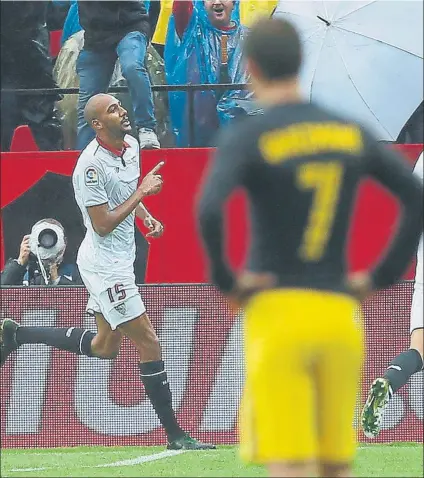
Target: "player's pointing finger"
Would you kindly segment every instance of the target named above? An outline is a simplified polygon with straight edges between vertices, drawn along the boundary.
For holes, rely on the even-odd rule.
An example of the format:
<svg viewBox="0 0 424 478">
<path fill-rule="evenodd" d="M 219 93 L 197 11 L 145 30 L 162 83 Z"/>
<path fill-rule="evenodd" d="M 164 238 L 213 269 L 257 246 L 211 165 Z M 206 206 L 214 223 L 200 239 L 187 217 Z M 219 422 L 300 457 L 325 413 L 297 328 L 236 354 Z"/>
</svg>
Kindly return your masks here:
<svg viewBox="0 0 424 478">
<path fill-rule="evenodd" d="M 166 162 L 162 161 L 156 165 L 150 172 L 149 174 L 153 174 L 152 175 L 156 174 L 159 170 L 165 163 Z"/>
</svg>

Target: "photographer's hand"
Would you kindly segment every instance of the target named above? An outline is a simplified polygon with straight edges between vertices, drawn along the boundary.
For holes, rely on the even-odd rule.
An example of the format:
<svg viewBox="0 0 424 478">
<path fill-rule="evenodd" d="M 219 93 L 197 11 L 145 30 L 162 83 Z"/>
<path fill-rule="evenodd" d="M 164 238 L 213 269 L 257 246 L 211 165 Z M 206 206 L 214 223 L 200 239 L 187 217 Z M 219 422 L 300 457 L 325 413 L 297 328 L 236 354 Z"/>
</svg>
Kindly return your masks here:
<svg viewBox="0 0 424 478">
<path fill-rule="evenodd" d="M 17 261 L 21 266 L 26 266 L 28 262 L 30 253 L 30 245 L 29 243 L 30 239 L 30 235 L 25 235 L 21 243 L 20 248 L 20 252 Z"/>
<path fill-rule="evenodd" d="M 52 263 L 49 270 L 50 274 L 50 283 L 53 283 L 58 280 L 59 275 L 58 274 L 58 264 L 56 263 Z"/>
</svg>

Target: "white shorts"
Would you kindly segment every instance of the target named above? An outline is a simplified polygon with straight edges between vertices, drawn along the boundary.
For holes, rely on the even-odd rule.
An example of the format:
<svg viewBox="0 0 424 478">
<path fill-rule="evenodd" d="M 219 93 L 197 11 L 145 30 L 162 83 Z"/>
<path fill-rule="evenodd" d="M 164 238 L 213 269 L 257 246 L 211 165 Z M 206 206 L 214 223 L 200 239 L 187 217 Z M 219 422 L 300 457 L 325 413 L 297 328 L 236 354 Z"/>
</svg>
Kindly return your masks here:
<svg viewBox="0 0 424 478">
<path fill-rule="evenodd" d="M 81 277 L 88 291 L 90 296 L 85 310 L 90 313 L 101 313 L 109 324 L 112 330 L 115 330 L 118 326 L 135 318 L 145 313 L 146 309 L 135 283 L 135 277 L 132 270 L 118 273 L 112 273 L 105 271 L 95 271 L 89 270 L 79 267 Z"/>
<path fill-rule="evenodd" d="M 410 332 L 412 333 L 413 330 L 421 328 L 424 328 L 424 323 L 423 312 L 424 314 L 423 305 L 423 284 L 419 282 L 416 282 L 414 288 L 413 296 L 412 301 L 411 307 L 410 324 Z"/>
</svg>

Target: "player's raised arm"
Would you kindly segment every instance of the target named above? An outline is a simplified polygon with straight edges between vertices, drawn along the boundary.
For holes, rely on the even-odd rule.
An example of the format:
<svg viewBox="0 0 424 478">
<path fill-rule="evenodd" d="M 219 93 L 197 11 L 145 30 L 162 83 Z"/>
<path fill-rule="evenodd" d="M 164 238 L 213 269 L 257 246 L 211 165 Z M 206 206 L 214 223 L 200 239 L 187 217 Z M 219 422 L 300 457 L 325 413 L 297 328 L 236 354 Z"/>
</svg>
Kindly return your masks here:
<svg viewBox="0 0 424 478">
<path fill-rule="evenodd" d="M 161 175 L 158 174 L 159 169 L 163 166 L 164 162 L 162 161 L 155 166 L 143 179 L 140 185 L 137 189 L 125 202 L 113 209 L 109 209 L 108 203 L 91 206 L 87 208 L 93 227 L 96 233 L 101 236 L 105 236 L 115 229 L 127 216 L 133 212 L 143 198 L 150 195 L 158 193 L 161 189 L 163 182 Z"/>
<path fill-rule="evenodd" d="M 376 143 L 372 147 L 369 174 L 397 197 L 402 206 L 401 215 L 396 232 L 384 257 L 375 268 L 372 274 L 373 286 L 378 289 L 387 287 L 398 281 L 405 272 L 416 252 L 423 229 L 423 185 L 406 164 L 402 156 L 393 150 Z"/>
</svg>

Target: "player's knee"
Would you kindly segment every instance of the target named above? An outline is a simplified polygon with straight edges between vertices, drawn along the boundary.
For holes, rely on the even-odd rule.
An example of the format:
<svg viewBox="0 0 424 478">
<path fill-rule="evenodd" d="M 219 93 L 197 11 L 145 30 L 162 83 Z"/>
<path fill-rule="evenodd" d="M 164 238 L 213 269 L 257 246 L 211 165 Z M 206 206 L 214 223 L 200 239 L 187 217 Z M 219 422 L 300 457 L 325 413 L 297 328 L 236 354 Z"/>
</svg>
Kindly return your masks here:
<svg viewBox="0 0 424 478">
<path fill-rule="evenodd" d="M 121 63 L 121 67 L 122 73 L 125 78 L 130 80 L 137 76 L 138 75 L 140 75 L 140 73 L 145 71 L 145 68 L 143 62 L 136 60 L 138 59 L 133 59 L 132 61 L 128 61 L 123 63 Z"/>
<path fill-rule="evenodd" d="M 107 359 L 111 360 L 116 359 L 119 354 L 119 348 L 107 348 L 105 347 L 101 349 L 96 351 L 96 357 L 102 359 Z"/>
<path fill-rule="evenodd" d="M 324 477 L 333 478 L 346 478 L 351 477 L 351 465 L 348 463 L 322 463 L 320 467 L 320 476 Z"/>
</svg>

